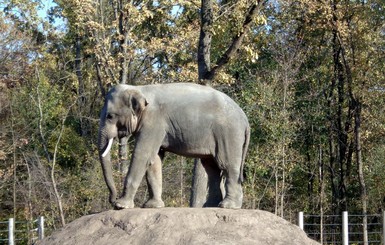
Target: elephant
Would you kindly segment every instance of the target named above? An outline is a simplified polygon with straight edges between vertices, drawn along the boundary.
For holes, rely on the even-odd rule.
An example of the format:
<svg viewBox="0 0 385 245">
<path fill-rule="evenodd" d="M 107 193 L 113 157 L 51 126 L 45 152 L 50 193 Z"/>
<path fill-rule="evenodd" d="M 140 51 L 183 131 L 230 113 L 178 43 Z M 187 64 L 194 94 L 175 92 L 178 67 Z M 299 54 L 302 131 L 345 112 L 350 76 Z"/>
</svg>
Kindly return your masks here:
<svg viewBox="0 0 385 245">
<path fill-rule="evenodd" d="M 156 208 L 165 207 L 162 198 L 162 173 L 161 166 L 165 151 L 188 157 L 199 158 L 208 175 L 208 194 L 206 206 L 214 206 L 235 209 L 241 208 L 243 196 L 242 187 L 244 165 L 250 138 L 250 127 L 247 117 L 241 108 L 230 97 L 219 91 L 207 86 L 190 83 L 172 83 L 168 84 L 136 85 L 118 84 L 110 90 L 106 96 L 104 105 L 100 114 L 100 124 L 98 140 L 99 156 L 105 181 L 110 192 L 109 201 L 116 209 L 133 208 L 135 194 L 145 174 L 149 188 L 149 199 L 144 203 L 144 208 Z M 123 186 L 123 194 L 118 198 L 112 174 L 110 150 L 115 138 L 134 136 L 135 141 L 130 165 Z M 225 195 L 221 194 L 220 187 L 223 176 L 225 180 Z"/>
</svg>

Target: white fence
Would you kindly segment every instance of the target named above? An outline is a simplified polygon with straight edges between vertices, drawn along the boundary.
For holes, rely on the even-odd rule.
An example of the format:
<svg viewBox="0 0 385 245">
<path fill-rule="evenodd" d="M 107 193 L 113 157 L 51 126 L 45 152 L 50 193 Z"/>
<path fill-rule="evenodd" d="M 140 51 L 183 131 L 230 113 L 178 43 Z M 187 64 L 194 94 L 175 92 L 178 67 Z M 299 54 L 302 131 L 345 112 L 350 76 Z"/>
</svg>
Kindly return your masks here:
<svg viewBox="0 0 385 245">
<path fill-rule="evenodd" d="M 44 238 L 44 217 L 42 216 L 37 219 L 33 221 L 15 221 L 12 217 L 8 221 L 0 222 L 0 244 L 16 245 L 16 242 L 24 244 L 33 244 L 36 240 L 40 240 Z"/>
<path fill-rule="evenodd" d="M 309 215 L 299 212 L 298 219 L 299 227 L 306 232 L 309 237 L 322 243 L 323 244 L 340 244 L 344 245 L 355 244 L 363 244 L 363 219 L 364 215 L 352 215 L 345 211 L 340 215 Z M 371 214 L 366 215 L 367 219 L 368 241 L 369 244 L 381 244 L 385 245 L 385 211 L 381 214 Z"/>
</svg>

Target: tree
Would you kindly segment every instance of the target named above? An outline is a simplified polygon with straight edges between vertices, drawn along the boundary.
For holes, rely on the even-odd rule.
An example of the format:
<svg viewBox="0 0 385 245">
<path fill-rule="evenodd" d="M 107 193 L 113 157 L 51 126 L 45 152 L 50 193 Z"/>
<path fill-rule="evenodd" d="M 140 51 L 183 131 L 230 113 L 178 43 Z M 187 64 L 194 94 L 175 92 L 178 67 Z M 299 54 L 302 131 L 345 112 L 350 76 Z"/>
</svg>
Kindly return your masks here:
<svg viewBox="0 0 385 245">
<path fill-rule="evenodd" d="M 367 64 L 377 64 L 376 48 L 368 48 L 378 36 L 378 26 L 377 11 L 379 6 L 377 1 L 365 2 L 356 2 L 334 1 L 328 2 L 300 1 L 298 5 L 287 5 L 293 10 L 298 12 L 298 24 L 297 35 L 303 44 L 312 50 L 303 72 L 307 79 L 317 81 L 316 93 L 323 94 L 323 98 L 316 97 L 324 106 L 323 113 L 328 121 L 326 131 L 319 131 L 321 138 L 327 139 L 327 144 L 322 144 L 326 149 L 318 151 L 326 153 L 329 160 L 328 166 L 329 170 L 329 186 L 332 192 L 332 201 L 331 212 L 338 213 L 343 210 L 356 210 L 357 196 L 352 194 L 359 183 L 360 200 L 363 214 L 367 213 L 367 198 L 362 154 L 366 151 L 370 151 L 371 147 L 362 145 L 360 136 L 364 121 L 371 124 L 362 118 L 364 106 L 368 113 L 372 113 L 374 108 L 371 100 L 373 93 L 372 87 L 378 87 L 378 77 L 370 80 L 366 76 L 368 70 L 377 74 L 375 66 L 368 67 Z M 364 224 L 364 242 L 368 240 L 365 225 Z M 318 79 L 310 75 L 309 71 L 314 71 Z M 365 217 L 362 223 L 366 224 Z M 310 95 L 311 89 L 306 94 Z M 301 88 L 307 88 L 303 84 Z"/>
<path fill-rule="evenodd" d="M 63 17 L 66 28 L 58 31 L 53 24 L 36 13 L 43 3 L 38 1 L 6 1 L 0 1 L 0 65 L 0 187 L 2 218 L 13 215 L 20 219 L 31 219 L 44 213 L 48 225 L 54 229 L 71 220 L 88 213 L 106 210 L 109 206 L 95 148 L 99 114 L 103 98 L 109 86 L 120 83 L 141 84 L 183 81 L 208 84 L 228 94 L 238 102 L 248 116 L 252 131 L 247 161 L 244 173 L 244 207 L 265 209 L 294 221 L 297 211 L 326 214 L 339 214 L 343 209 L 353 213 L 374 213 L 383 208 L 384 175 L 383 159 L 385 155 L 384 100 L 384 6 L 380 0 L 356 1 L 317 1 L 311 0 L 289 1 L 228 1 L 171 1 L 87 0 L 55 1 L 49 18 Z M 187 205 L 193 162 L 167 154 L 164 163 L 164 195 L 167 206 Z M 121 142 L 121 149 L 112 150 L 121 173 L 129 153 L 123 152 L 125 142 Z M 147 188 L 143 185 L 136 198 L 141 202 L 145 197 Z M 363 224 L 370 222 L 363 215 Z M 328 221 L 324 214 L 322 223 Z M 60 212 L 58 196 L 62 206 Z"/>
</svg>

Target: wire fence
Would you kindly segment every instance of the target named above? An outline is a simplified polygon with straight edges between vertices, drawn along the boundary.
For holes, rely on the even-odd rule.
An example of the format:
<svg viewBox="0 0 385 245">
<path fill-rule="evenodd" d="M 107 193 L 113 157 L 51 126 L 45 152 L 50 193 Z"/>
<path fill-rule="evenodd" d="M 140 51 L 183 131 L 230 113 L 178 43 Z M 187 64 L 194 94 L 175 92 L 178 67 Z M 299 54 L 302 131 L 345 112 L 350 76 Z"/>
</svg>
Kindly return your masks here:
<svg viewBox="0 0 385 245">
<path fill-rule="evenodd" d="M 31 221 L 17 221 L 11 218 L 7 221 L 0 221 L 0 244 L 6 244 L 10 245 L 21 244 L 34 244 L 35 242 L 44 238 L 44 217 L 40 216 L 38 219 Z"/>
<path fill-rule="evenodd" d="M 345 212 L 341 215 L 307 215 L 300 211 L 298 221 L 300 228 L 304 230 L 309 237 L 324 244 L 340 244 L 344 245 L 353 244 L 363 244 L 364 242 L 363 219 L 365 215 L 361 215 L 349 214 Z M 385 244 L 385 211 L 381 214 L 370 214 L 366 215 L 367 219 L 367 224 L 368 244 Z"/>
<path fill-rule="evenodd" d="M 356 215 L 345 212 L 341 215 L 313 215 L 300 212 L 298 216 L 298 223 L 301 229 L 305 231 L 309 237 L 324 244 L 336 245 L 363 244 L 363 219 L 365 215 Z M 21 244 L 34 244 L 35 242 L 44 238 L 44 217 L 41 216 L 37 219 L 32 221 L 15 221 L 12 217 L 7 221 L 0 221 L 0 244 L 6 244 L 10 245 Z M 385 245 L 385 211 L 381 214 L 370 214 L 366 215 L 367 219 L 367 224 L 368 244 L 381 244 Z"/>
</svg>

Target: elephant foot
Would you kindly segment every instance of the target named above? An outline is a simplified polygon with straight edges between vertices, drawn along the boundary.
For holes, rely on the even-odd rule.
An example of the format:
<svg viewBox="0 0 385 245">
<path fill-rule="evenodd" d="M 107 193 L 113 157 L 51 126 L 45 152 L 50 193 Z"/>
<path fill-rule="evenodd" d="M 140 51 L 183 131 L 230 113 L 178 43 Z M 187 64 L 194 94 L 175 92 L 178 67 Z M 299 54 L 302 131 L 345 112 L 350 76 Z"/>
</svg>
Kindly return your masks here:
<svg viewBox="0 0 385 245">
<path fill-rule="evenodd" d="M 115 205 L 114 203 L 115 208 L 119 210 L 122 209 L 134 208 L 134 202 L 131 200 L 127 200 L 125 199 L 121 198 L 117 200 L 116 199 Z"/>
<path fill-rule="evenodd" d="M 233 209 L 240 209 L 242 206 L 242 201 L 234 201 L 227 198 L 225 198 L 221 203 L 220 201 L 219 206 L 220 208 Z"/>
<path fill-rule="evenodd" d="M 151 199 L 147 201 L 143 206 L 145 208 L 163 208 L 165 206 L 164 202 L 160 199 Z"/>
</svg>

